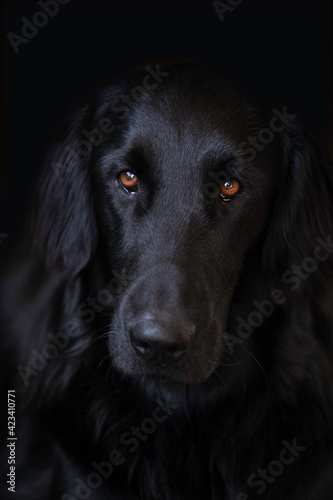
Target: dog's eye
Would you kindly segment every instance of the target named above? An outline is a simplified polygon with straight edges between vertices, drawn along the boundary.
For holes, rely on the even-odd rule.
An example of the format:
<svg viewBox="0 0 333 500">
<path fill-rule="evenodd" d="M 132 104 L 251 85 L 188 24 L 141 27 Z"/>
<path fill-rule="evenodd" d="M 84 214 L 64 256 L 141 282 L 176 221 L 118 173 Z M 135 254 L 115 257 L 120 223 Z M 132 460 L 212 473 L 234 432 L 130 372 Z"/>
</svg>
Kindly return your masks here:
<svg viewBox="0 0 333 500">
<path fill-rule="evenodd" d="M 241 187 L 241 186 L 240 182 L 235 179 L 230 179 L 226 181 L 225 181 L 221 187 L 220 190 L 220 199 L 223 201 L 229 201 L 240 191 Z"/>
<path fill-rule="evenodd" d="M 119 177 L 119 181 L 122 186 L 127 192 L 132 193 L 136 191 L 138 186 L 138 177 L 131 171 L 124 171 L 120 173 Z"/>
</svg>

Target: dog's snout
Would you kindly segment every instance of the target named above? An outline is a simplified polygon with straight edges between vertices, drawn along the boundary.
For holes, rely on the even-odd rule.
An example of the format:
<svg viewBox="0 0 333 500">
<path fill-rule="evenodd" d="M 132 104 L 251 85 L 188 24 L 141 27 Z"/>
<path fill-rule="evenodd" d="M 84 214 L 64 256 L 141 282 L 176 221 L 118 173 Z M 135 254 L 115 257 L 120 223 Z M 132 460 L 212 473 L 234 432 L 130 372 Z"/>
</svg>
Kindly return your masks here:
<svg viewBox="0 0 333 500">
<path fill-rule="evenodd" d="M 132 320 L 129 330 L 130 342 L 137 354 L 142 358 L 146 360 L 156 359 L 162 363 L 168 363 L 179 360 L 185 353 L 189 349 L 195 333 L 195 325 L 190 322 L 174 322 L 171 316 L 169 320 L 154 318 L 148 313 L 134 322 Z"/>
</svg>

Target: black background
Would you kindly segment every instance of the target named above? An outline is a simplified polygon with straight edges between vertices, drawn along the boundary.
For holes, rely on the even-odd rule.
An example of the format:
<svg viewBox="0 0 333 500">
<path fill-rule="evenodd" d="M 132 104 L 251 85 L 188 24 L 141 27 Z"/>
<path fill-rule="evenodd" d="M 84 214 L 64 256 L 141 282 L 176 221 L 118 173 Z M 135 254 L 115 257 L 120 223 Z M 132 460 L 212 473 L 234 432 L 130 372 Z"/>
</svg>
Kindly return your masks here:
<svg viewBox="0 0 333 500">
<path fill-rule="evenodd" d="M 10 31 L 21 36 L 25 15 L 30 21 L 41 8 L 36 1 L 20 2 L 13 0 L 2 4 L 2 102 L 3 118 L 1 127 L 3 171 L 1 177 L 2 215 L 0 233 L 6 233 L 10 239 L 16 232 L 24 209 L 26 196 L 33 186 L 46 144 L 55 122 L 73 100 L 89 89 L 110 79 L 119 73 L 152 58 L 158 60 L 166 56 L 190 57 L 207 61 L 253 97 L 278 99 L 295 109 L 331 140 L 329 133 L 332 123 L 331 22 L 332 12 L 328 2 L 315 1 L 305 2 L 257 2 L 245 0 L 231 12 L 226 12 L 222 23 L 212 2 L 103 2 L 93 1 L 83 2 L 72 0 L 66 5 L 60 6 L 58 14 L 49 20 L 27 44 L 21 44 L 16 55 L 7 36 Z"/>
</svg>

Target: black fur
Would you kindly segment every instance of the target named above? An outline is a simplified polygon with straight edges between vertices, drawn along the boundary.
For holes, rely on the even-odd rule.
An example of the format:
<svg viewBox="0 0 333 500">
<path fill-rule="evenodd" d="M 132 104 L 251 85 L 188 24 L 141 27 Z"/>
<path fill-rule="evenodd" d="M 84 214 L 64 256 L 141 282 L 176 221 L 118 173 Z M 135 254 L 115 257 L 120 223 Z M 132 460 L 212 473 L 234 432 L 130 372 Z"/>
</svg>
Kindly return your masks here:
<svg viewBox="0 0 333 500">
<path fill-rule="evenodd" d="M 144 68 L 83 98 L 55 133 L 35 196 L 28 238 L 5 264 L 6 271 L 2 286 L 5 389 L 16 388 L 17 400 L 16 499 L 50 499 L 217 500 L 281 499 L 290 500 L 329 500 L 333 491 L 332 284 L 333 243 L 332 214 L 333 183 L 331 166 L 298 119 L 283 106 L 262 109 L 222 78 L 202 66 L 175 64 L 153 72 Z M 134 195 L 125 191 L 118 179 L 123 170 L 134 171 L 140 181 Z M 220 198 L 220 186 L 229 179 L 237 179 L 242 189 L 229 202 Z M 149 333 L 162 349 L 151 358 L 150 339 L 135 348 L 133 336 Z M 7 448 L 2 461 L 7 471 Z"/>
</svg>

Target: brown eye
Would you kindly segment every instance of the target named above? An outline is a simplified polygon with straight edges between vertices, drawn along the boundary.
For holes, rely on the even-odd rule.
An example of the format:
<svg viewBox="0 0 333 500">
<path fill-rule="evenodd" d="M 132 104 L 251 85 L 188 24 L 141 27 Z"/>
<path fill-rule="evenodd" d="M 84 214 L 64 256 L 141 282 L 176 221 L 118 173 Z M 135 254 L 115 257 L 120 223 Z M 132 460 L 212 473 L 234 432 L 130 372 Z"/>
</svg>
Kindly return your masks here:
<svg viewBox="0 0 333 500">
<path fill-rule="evenodd" d="M 241 186 L 239 182 L 235 179 L 230 179 L 226 181 L 225 181 L 221 187 L 220 190 L 220 197 L 221 197 L 223 201 L 228 201 L 240 191 Z"/>
<path fill-rule="evenodd" d="M 136 191 L 138 183 L 138 178 L 133 172 L 129 171 L 122 171 L 119 176 L 119 180 L 121 184 L 127 191 L 132 192 Z"/>
</svg>

